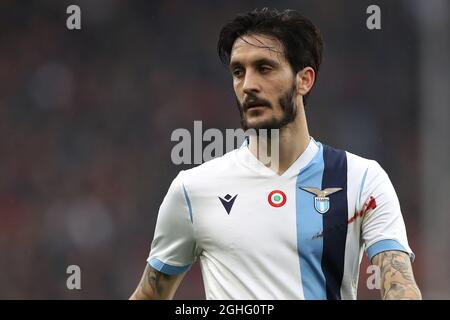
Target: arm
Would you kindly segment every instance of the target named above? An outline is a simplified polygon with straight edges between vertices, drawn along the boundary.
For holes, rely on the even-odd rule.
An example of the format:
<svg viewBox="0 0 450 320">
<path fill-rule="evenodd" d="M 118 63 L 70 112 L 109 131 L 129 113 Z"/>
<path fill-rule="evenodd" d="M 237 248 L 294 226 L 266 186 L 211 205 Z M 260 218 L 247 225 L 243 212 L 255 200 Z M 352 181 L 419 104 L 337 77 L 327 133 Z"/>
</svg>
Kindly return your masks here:
<svg viewBox="0 0 450 320">
<path fill-rule="evenodd" d="M 185 273 L 180 274 L 176 275 L 167 275 L 156 270 L 147 264 L 140 282 L 134 293 L 130 296 L 129 300 L 147 300 L 168 299 L 172 299 L 183 278 Z"/>
<path fill-rule="evenodd" d="M 381 273 L 381 295 L 383 300 L 421 300 L 422 298 L 421 293 L 415 281 L 411 264 L 410 259 L 407 253 L 400 251 L 385 251 L 375 255 L 372 259 L 372 263 L 380 268 Z"/>
</svg>

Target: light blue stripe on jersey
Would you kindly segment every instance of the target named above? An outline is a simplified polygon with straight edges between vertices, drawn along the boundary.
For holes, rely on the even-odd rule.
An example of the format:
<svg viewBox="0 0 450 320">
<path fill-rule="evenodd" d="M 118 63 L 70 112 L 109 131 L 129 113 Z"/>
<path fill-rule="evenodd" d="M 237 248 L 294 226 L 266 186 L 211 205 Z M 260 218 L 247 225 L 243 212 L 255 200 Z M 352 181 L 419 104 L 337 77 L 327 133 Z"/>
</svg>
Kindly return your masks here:
<svg viewBox="0 0 450 320">
<path fill-rule="evenodd" d="M 189 210 L 189 214 L 191 223 L 193 223 L 192 210 L 191 203 L 186 191 L 184 184 L 182 185 L 186 202 Z"/>
<path fill-rule="evenodd" d="M 364 173 L 362 181 L 359 192 L 359 197 L 358 195 L 359 202 L 361 202 L 361 198 L 364 186 L 368 171 L 368 168 L 367 168 Z"/>
<path fill-rule="evenodd" d="M 183 266 L 177 267 L 179 266 L 174 266 L 167 264 L 164 263 L 158 259 L 154 258 L 153 258 L 148 261 L 148 262 L 151 267 L 165 274 L 170 275 L 175 275 L 180 274 L 188 270 L 191 266 L 192 265 Z"/>
<path fill-rule="evenodd" d="M 296 213 L 297 235 L 297 246 L 300 262 L 300 268 L 301 278 L 305 299 L 311 299 L 316 300 L 323 299 L 327 299 L 325 277 L 321 265 L 323 249 L 323 220 L 322 215 L 315 210 L 314 199 L 314 195 L 301 189 L 301 187 L 310 187 L 322 190 L 322 180 L 324 167 L 323 152 L 323 146 L 318 142 L 319 149 L 315 157 L 305 168 L 301 170 L 297 178 L 296 187 Z"/>
<path fill-rule="evenodd" d="M 382 252 L 391 250 L 402 251 L 408 253 L 408 252 L 399 242 L 395 240 L 388 239 L 386 240 L 381 240 L 373 244 L 369 247 L 368 246 L 367 252 L 369 259 L 369 261 L 377 254 Z"/>
</svg>

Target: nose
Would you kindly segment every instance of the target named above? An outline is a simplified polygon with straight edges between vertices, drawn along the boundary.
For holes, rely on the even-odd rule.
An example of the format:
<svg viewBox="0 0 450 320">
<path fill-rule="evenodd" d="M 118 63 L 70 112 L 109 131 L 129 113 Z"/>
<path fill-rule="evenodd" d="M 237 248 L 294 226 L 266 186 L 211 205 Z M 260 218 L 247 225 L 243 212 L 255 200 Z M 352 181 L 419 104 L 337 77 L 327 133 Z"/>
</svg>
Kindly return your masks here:
<svg viewBox="0 0 450 320">
<path fill-rule="evenodd" d="M 260 87 L 258 82 L 258 78 L 253 72 L 249 71 L 247 71 L 245 75 L 245 76 L 242 89 L 245 94 L 252 94 L 260 92 Z"/>
</svg>

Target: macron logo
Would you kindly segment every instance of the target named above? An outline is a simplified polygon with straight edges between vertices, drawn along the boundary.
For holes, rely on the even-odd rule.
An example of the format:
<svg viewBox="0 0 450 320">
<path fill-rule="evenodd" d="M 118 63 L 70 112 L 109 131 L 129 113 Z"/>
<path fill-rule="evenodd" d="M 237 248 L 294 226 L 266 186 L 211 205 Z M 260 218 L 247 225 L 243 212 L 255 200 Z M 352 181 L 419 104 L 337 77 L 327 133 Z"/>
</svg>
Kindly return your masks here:
<svg viewBox="0 0 450 320">
<path fill-rule="evenodd" d="M 235 200 L 237 196 L 237 193 L 233 198 L 231 195 L 227 194 L 224 198 L 218 197 L 219 198 L 221 202 L 228 214 L 229 214 L 231 210 Z"/>
</svg>

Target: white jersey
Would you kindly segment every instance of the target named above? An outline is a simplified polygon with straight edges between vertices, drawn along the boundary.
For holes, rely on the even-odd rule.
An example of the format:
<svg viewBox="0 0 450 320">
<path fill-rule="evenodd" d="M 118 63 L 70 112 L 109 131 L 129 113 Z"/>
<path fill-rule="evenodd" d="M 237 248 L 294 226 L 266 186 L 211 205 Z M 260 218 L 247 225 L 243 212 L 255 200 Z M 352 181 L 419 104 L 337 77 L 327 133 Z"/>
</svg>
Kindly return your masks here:
<svg viewBox="0 0 450 320">
<path fill-rule="evenodd" d="M 365 159 L 345 151 L 333 149 L 312 139 L 303 153 L 281 176 L 259 162 L 246 146 L 242 147 L 192 169 L 180 172 L 173 181 L 160 208 L 148 262 L 154 268 L 165 274 L 175 274 L 187 271 L 199 256 L 207 299 L 356 299 L 360 262 L 365 248 L 370 259 L 379 252 L 390 250 L 406 251 L 413 259 L 413 254 L 408 244 L 405 227 L 397 196 L 388 176 L 376 161 Z"/>
</svg>

